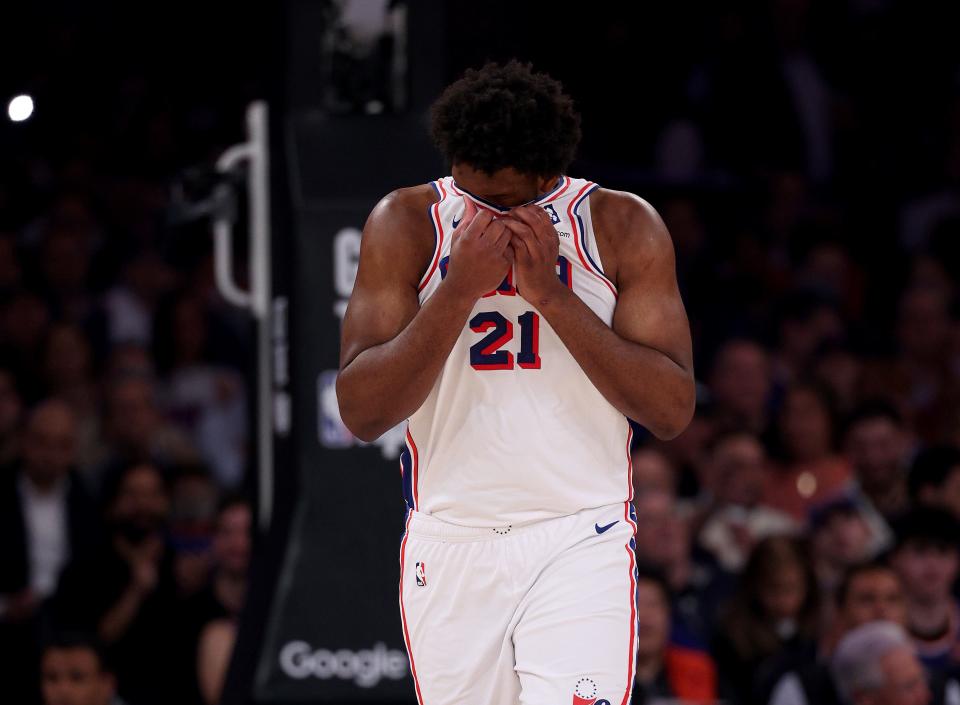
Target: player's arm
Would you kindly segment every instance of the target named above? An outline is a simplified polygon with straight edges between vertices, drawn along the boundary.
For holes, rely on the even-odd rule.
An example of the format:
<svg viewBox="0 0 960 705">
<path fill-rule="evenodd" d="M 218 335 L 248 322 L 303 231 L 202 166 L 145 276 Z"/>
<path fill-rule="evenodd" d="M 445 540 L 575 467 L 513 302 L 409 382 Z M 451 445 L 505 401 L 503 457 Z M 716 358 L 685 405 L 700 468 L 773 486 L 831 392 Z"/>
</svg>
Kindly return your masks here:
<svg viewBox="0 0 960 705">
<path fill-rule="evenodd" d="M 357 277 L 342 325 L 340 369 L 336 385 L 341 416 L 346 426 L 360 439 L 371 441 L 409 416 L 424 402 L 451 351 L 478 297 L 500 284 L 509 265 L 509 235 L 503 223 L 493 223 L 491 214 L 468 207 L 458 228 L 454 232 L 448 274 L 434 294 L 420 307 L 417 286 L 433 255 L 433 229 L 426 210 L 433 200 L 417 189 L 405 189 L 389 195 L 374 208 L 364 228 Z"/>
<path fill-rule="evenodd" d="M 665 226 L 652 207 L 640 198 L 623 192 L 601 191 L 591 197 L 591 210 L 596 233 L 605 233 L 613 249 L 619 295 L 611 329 L 583 301 L 558 281 L 555 272 L 557 236 L 548 216 L 539 207 L 515 209 L 512 229 L 520 294 L 535 304 L 596 387 L 612 405 L 663 440 L 677 436 L 688 424 L 694 412 L 695 392 L 689 324 L 677 285 L 673 244 Z"/>
</svg>

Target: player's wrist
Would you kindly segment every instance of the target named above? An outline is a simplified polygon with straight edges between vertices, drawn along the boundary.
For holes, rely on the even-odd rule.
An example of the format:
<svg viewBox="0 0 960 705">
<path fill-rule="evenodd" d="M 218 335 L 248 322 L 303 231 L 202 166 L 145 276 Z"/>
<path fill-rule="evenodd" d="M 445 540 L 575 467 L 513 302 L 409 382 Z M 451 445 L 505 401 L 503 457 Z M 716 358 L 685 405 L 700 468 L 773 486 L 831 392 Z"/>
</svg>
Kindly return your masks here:
<svg viewBox="0 0 960 705">
<path fill-rule="evenodd" d="M 448 298 L 451 303 L 462 306 L 469 310 L 482 295 L 473 291 L 466 283 L 462 283 L 452 276 L 448 276 L 441 283 L 437 293 L 442 292 Z"/>
</svg>

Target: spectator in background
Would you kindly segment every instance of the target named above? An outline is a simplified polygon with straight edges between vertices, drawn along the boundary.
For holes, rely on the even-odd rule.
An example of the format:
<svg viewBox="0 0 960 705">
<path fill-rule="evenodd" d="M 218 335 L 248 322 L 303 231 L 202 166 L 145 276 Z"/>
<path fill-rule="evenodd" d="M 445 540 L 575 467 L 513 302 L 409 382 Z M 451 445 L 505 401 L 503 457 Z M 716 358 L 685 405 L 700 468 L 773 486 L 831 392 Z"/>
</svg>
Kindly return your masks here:
<svg viewBox="0 0 960 705">
<path fill-rule="evenodd" d="M 826 343 L 838 340 L 843 336 L 843 323 L 836 308 L 827 297 L 808 291 L 797 291 L 788 296 L 777 319 L 779 327 L 779 343 L 774 359 L 774 379 L 784 384 L 792 385 L 811 367 L 815 354 Z"/>
<path fill-rule="evenodd" d="M 637 665 L 632 700 L 635 705 L 650 705 L 677 700 L 693 703 L 711 703 L 717 699 L 717 679 L 716 668 L 709 654 L 702 649 L 672 642 L 670 630 L 670 592 L 665 580 L 657 572 L 644 571 L 639 574 L 636 588 L 638 637 Z"/>
<path fill-rule="evenodd" d="M 76 420 L 68 406 L 59 400 L 47 400 L 31 411 L 24 431 L 21 457 L 0 480 L 0 658 L 11 674 L 4 687 L 22 697 L 36 688 L 34 662 L 41 629 L 41 612 L 45 602 L 55 591 L 61 572 L 68 560 L 88 555 L 97 539 L 96 510 L 73 470 L 76 450 Z"/>
<path fill-rule="evenodd" d="M 851 567 L 844 576 L 837 588 L 834 602 L 836 618 L 825 627 L 817 660 L 801 666 L 784 674 L 773 689 L 769 705 L 840 705 L 839 694 L 828 664 L 837 641 L 852 630 L 864 624 L 879 620 L 884 620 L 903 626 L 906 620 L 905 600 L 901 584 L 895 572 L 885 564 L 872 562 Z"/>
<path fill-rule="evenodd" d="M 211 549 L 214 533 L 219 490 L 204 465 L 189 465 L 175 468 L 170 488 L 171 504 L 169 519 L 169 541 L 175 553 L 175 573 L 178 591 L 181 596 L 191 596 L 202 590 L 208 582 L 211 564 Z"/>
<path fill-rule="evenodd" d="M 195 644 L 197 683 L 204 702 L 210 705 L 218 703 L 236 636 L 237 621 L 246 596 L 251 545 L 252 513 L 249 503 L 243 497 L 231 496 L 224 500 L 218 513 L 214 544 L 214 573 L 208 588 L 191 604 L 191 610 L 185 610 L 198 628 L 188 633 L 188 644 Z"/>
<path fill-rule="evenodd" d="M 90 458 L 94 455 L 101 432 L 100 423 L 100 403 L 99 386 L 93 374 L 92 349 L 85 333 L 79 326 L 69 323 L 58 323 L 51 326 L 46 337 L 44 356 L 44 382 L 49 394 L 55 395 L 69 404 L 78 421 L 78 464 L 81 469 L 88 468 Z"/>
<path fill-rule="evenodd" d="M 106 407 L 104 430 L 107 451 L 106 460 L 96 473 L 102 478 L 112 468 L 133 462 L 144 461 L 155 463 L 165 469 L 174 465 L 196 463 L 199 459 L 196 450 L 183 433 L 164 418 L 160 409 L 154 380 L 149 376 L 137 373 L 120 374 L 109 382 L 105 393 Z"/>
<path fill-rule="evenodd" d="M 716 355 L 709 383 L 715 427 L 721 430 L 747 430 L 756 434 L 762 434 L 768 426 L 768 406 L 771 389 L 771 365 L 767 352 L 757 343 L 744 339 L 732 339 L 721 346 Z"/>
<path fill-rule="evenodd" d="M 211 354 L 210 322 L 202 302 L 194 297 L 185 295 L 176 298 L 158 310 L 154 340 L 155 357 L 165 380 L 165 407 L 173 421 L 186 433 L 192 436 L 193 445 L 200 451 L 221 487 L 234 490 L 242 482 L 247 444 L 246 432 L 247 412 L 246 396 L 242 378 L 236 371 L 216 363 Z"/>
<path fill-rule="evenodd" d="M 27 403 L 32 404 L 43 398 L 42 349 L 45 335 L 49 325 L 50 313 L 44 301 L 34 293 L 24 288 L 5 297 L 0 309 L 0 357 L 15 376 L 19 390 Z"/>
<path fill-rule="evenodd" d="M 836 402 L 838 412 L 845 417 L 853 413 L 859 401 L 863 362 L 850 346 L 836 342 L 828 342 L 818 351 L 812 364 L 812 373 L 814 378 L 829 389 Z"/>
<path fill-rule="evenodd" d="M 674 494 L 676 490 L 676 472 L 670 459 L 665 453 L 653 446 L 640 446 L 631 452 L 633 490 L 635 499 L 651 491 Z"/>
<path fill-rule="evenodd" d="M 701 487 L 705 492 L 708 508 L 706 518 L 698 535 L 698 544 L 714 555 L 725 570 L 735 572 L 742 569 L 756 542 L 765 537 L 780 534 L 795 533 L 800 527 L 789 515 L 761 504 L 770 471 L 764 447 L 753 434 L 745 432 L 729 432 L 721 434 L 712 441 L 710 456 L 701 473 Z"/>
<path fill-rule="evenodd" d="M 9 471 L 7 466 L 15 461 L 19 453 L 19 433 L 23 406 L 14 375 L 7 369 L 0 366 L 0 478 Z"/>
<path fill-rule="evenodd" d="M 814 569 L 818 579 L 824 606 L 831 606 L 833 596 L 841 581 L 851 568 L 873 557 L 871 546 L 871 532 L 856 503 L 847 496 L 842 495 L 812 509 L 809 523 Z M 825 625 L 832 622 L 831 612 L 825 609 L 823 616 Z"/>
<path fill-rule="evenodd" d="M 916 506 L 938 507 L 948 511 L 960 522 L 960 448 L 953 446 L 934 446 L 923 450 L 915 457 L 909 476 L 909 493 L 912 503 Z"/>
<path fill-rule="evenodd" d="M 835 422 L 832 404 L 826 389 L 814 383 L 795 383 L 787 391 L 777 421 L 778 440 L 781 458 L 767 484 L 764 503 L 785 512 L 799 522 L 803 522 L 814 505 L 841 492 L 850 483 L 851 475 L 849 464 L 834 451 Z"/>
<path fill-rule="evenodd" d="M 806 545 L 798 539 L 783 537 L 772 537 L 760 541 L 755 547 L 744 569 L 737 588 L 720 623 L 712 650 L 717 663 L 722 689 L 730 693 L 732 702 L 739 705 L 765 702 L 778 676 L 786 670 L 812 661 L 815 657 L 819 624 L 819 592 Z"/>
<path fill-rule="evenodd" d="M 93 312 L 95 303 L 88 283 L 92 243 L 84 229 L 65 224 L 56 224 L 45 231 L 41 248 L 40 257 L 43 285 L 43 292 L 56 319 L 76 324 L 86 321 Z"/>
<path fill-rule="evenodd" d="M 907 603 L 907 627 L 915 643 L 918 655 L 931 673 L 942 673 L 960 664 L 960 611 L 951 590 L 958 574 L 958 542 L 960 538 L 960 528 L 953 515 L 945 510 L 928 507 L 911 510 L 896 523 L 896 544 L 890 559 L 904 586 Z"/>
<path fill-rule="evenodd" d="M 41 683 L 44 705 L 124 705 L 123 701 L 116 697 L 116 678 L 107 664 L 104 652 L 98 641 L 91 637 L 68 633 L 56 637 L 45 644 L 41 658 Z"/>
<path fill-rule="evenodd" d="M 873 532 L 876 548 L 887 548 L 892 541 L 889 523 L 909 508 L 906 472 L 911 443 L 909 434 L 900 415 L 895 408 L 882 401 L 868 401 L 861 404 L 848 419 L 844 436 L 845 454 L 853 469 L 854 481 L 851 491 Z"/>
<path fill-rule="evenodd" d="M 102 304 L 106 342 L 110 345 L 130 342 L 149 347 L 152 340 L 154 311 L 162 296 L 173 288 L 177 275 L 156 253 L 145 251 L 136 255 L 123 265 L 120 281 L 103 295 Z"/>
<path fill-rule="evenodd" d="M 88 559 L 72 563 L 63 576 L 57 596 L 58 623 L 67 628 L 96 632 L 105 644 L 116 667 L 120 694 L 135 703 L 165 705 L 177 698 L 176 685 L 183 682 L 183 675 L 176 673 L 171 655 L 178 646 L 177 634 L 171 625 L 178 606 L 173 569 L 173 555 L 166 542 L 167 519 L 169 500 L 162 473 L 156 466 L 146 462 L 135 462 L 108 478 L 104 488 L 108 537 L 101 551 Z"/>
<path fill-rule="evenodd" d="M 899 302 L 896 334 L 900 354 L 896 359 L 872 363 L 865 377 L 865 394 L 888 399 L 904 412 L 912 426 L 926 443 L 945 442 L 953 430 L 950 412 L 960 407 L 960 383 L 957 372 L 950 367 L 950 325 L 949 304 L 942 292 L 930 287 L 915 287 L 904 292 Z"/>
<path fill-rule="evenodd" d="M 842 639 L 831 661 L 831 671 L 844 705 L 928 705 L 931 697 L 923 669 L 903 628 L 894 622 L 869 622 L 853 630 Z"/>
<path fill-rule="evenodd" d="M 637 527 L 635 536 L 637 561 L 640 565 L 654 569 L 662 574 L 670 587 L 673 599 L 672 609 L 673 633 L 682 636 L 686 643 L 708 644 L 716 619 L 719 606 L 729 593 L 731 586 L 730 576 L 724 572 L 710 555 L 702 551 L 695 551 L 691 545 L 690 529 L 685 519 L 679 515 L 675 495 L 660 491 L 649 491 L 636 499 Z"/>
</svg>

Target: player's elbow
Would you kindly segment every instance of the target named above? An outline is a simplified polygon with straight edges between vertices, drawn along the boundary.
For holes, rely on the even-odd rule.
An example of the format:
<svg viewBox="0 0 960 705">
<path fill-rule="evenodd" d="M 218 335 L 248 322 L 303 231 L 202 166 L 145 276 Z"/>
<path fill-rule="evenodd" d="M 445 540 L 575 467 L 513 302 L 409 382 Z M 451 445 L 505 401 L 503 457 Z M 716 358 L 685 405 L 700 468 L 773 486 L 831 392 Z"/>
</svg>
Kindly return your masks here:
<svg viewBox="0 0 960 705">
<path fill-rule="evenodd" d="M 648 430 L 660 440 L 666 441 L 678 437 L 689 425 L 695 412 L 696 396 L 696 387 L 692 375 L 675 387 L 668 403 L 663 406 L 663 413 L 652 423 L 648 425 Z"/>
<path fill-rule="evenodd" d="M 387 428 L 377 419 L 375 414 L 363 403 L 351 389 L 348 376 L 341 372 L 337 379 L 336 386 L 336 395 L 340 418 L 345 427 L 357 438 L 365 442 L 371 442 L 377 439 Z"/>
</svg>

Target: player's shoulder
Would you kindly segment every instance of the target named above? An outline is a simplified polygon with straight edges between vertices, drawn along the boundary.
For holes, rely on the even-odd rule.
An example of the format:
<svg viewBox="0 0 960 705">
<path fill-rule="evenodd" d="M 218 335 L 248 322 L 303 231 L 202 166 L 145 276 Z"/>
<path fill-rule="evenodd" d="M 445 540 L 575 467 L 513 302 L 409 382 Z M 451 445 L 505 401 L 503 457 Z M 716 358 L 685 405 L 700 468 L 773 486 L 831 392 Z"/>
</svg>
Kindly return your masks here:
<svg viewBox="0 0 960 705">
<path fill-rule="evenodd" d="M 437 199 L 437 192 L 431 183 L 394 189 L 380 200 L 371 212 L 371 219 L 389 218 L 388 219 L 414 222 L 425 221 L 428 225 L 427 210 Z"/>
<path fill-rule="evenodd" d="M 430 207 L 437 199 L 437 193 L 430 183 L 393 190 L 382 198 L 372 210 L 364 226 L 361 255 L 364 250 L 370 253 L 377 252 L 382 259 L 391 260 L 411 258 L 417 268 L 432 257 L 435 243 L 433 226 L 428 211 Z"/>
<path fill-rule="evenodd" d="M 604 239 L 612 249 L 619 253 L 629 252 L 634 255 L 644 252 L 654 254 L 668 247 L 672 251 L 673 243 L 660 215 L 649 202 L 637 195 L 630 192 L 604 188 L 597 188 L 590 196 L 590 208 L 596 236 Z"/>
</svg>

